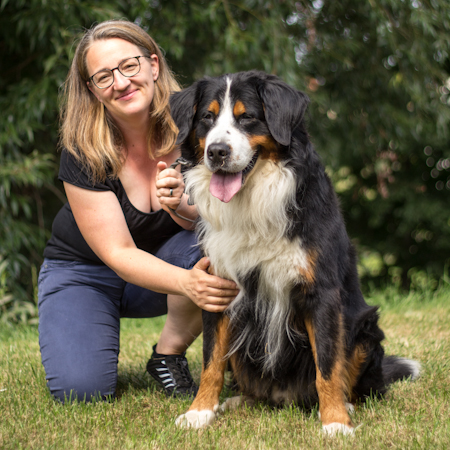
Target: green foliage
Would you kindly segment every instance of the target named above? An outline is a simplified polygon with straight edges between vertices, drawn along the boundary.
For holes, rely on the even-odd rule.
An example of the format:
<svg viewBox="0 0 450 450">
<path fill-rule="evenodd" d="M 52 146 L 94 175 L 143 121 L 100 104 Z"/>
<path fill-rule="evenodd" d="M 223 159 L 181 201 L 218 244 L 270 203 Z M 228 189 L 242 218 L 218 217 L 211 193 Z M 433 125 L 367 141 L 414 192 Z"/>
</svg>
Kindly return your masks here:
<svg viewBox="0 0 450 450">
<path fill-rule="evenodd" d="M 32 320 L 36 308 L 24 313 L 19 305 L 34 305 L 35 293 L 33 274 L 37 272 L 53 218 L 64 199 L 57 181 L 58 92 L 65 79 L 78 34 L 96 22 L 112 18 L 126 18 L 141 24 L 163 48 L 171 67 L 185 86 L 201 76 L 253 69 L 275 73 L 310 96 L 309 130 L 317 149 L 322 156 L 340 196 L 349 231 L 360 251 L 362 278 L 383 278 L 407 284 L 419 273 L 430 278 L 442 276 L 450 254 L 449 186 L 450 155 L 448 130 L 450 94 L 450 5 L 447 0 L 344 0 L 340 1 L 210 0 L 191 1 L 171 0 L 0 0 L 0 218 L 0 251 L 2 284 L 0 288 L 0 313 L 9 320 Z"/>
<path fill-rule="evenodd" d="M 151 2 L 152 7 L 146 11 L 140 19 L 141 23 L 157 41 L 165 51 L 171 67 L 180 78 L 182 84 L 187 85 L 205 75 L 220 75 L 224 73 L 255 69 L 279 74 L 288 82 L 298 84 L 298 67 L 294 55 L 294 43 L 292 33 L 295 27 L 287 27 L 285 20 L 296 10 L 291 1 L 268 1 L 256 0 L 236 1 L 220 0 L 191 2 L 175 0 Z"/>
<path fill-rule="evenodd" d="M 33 321 L 36 316 L 35 300 L 36 274 L 42 259 L 43 248 L 49 236 L 51 223 L 56 212 L 65 196 L 55 187 L 55 175 L 57 171 L 56 150 L 58 127 L 58 91 L 67 74 L 75 36 L 85 27 L 89 27 L 93 21 L 100 21 L 122 14 L 117 7 L 111 8 L 110 2 L 25 0 L 4 1 L 0 1 L 0 169 L 0 215 L 1 219 L 0 236 L 0 312 L 2 320 L 26 322 Z"/>
<path fill-rule="evenodd" d="M 450 158 L 448 127 L 450 117 L 449 102 L 450 80 L 449 76 L 450 8 L 448 2 L 384 1 L 357 2 L 349 0 L 338 2 L 324 2 L 320 9 L 310 10 L 309 41 L 305 41 L 301 64 L 311 76 L 308 86 L 313 99 L 310 130 L 317 147 L 338 177 L 342 167 L 346 168 L 346 175 L 334 180 L 341 184 L 340 194 L 350 233 L 360 245 L 376 251 L 383 261 L 379 275 L 401 272 L 403 282 L 411 280 L 411 269 L 416 268 L 439 277 L 450 254 L 449 176 Z"/>
</svg>

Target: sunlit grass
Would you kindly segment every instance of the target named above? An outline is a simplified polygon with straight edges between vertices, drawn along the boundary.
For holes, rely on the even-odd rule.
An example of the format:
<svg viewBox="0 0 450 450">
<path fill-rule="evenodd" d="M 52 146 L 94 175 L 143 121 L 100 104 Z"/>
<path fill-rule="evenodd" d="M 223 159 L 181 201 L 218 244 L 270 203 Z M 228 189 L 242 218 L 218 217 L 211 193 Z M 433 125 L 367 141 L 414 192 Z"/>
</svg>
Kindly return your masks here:
<svg viewBox="0 0 450 450">
<path fill-rule="evenodd" d="M 354 423 L 360 426 L 353 438 L 326 439 L 320 432 L 320 425 L 316 409 L 311 413 L 292 406 L 279 409 L 272 409 L 263 404 L 224 414 L 208 430 L 180 430 L 174 427 L 174 418 L 189 407 L 190 400 L 168 399 L 158 390 L 145 372 L 145 366 L 163 325 L 163 319 L 141 320 L 126 320 L 122 322 L 119 370 L 118 397 L 113 403 L 59 405 L 51 399 L 46 388 L 44 372 L 40 360 L 37 329 L 30 326 L 0 330 L 0 448 L 5 449 L 214 449 L 301 449 L 305 448 L 372 449 L 396 448 L 405 449 L 450 449 L 450 288 L 444 287 L 434 294 L 429 293 L 402 295 L 390 290 L 370 295 L 368 302 L 380 305 L 381 325 L 386 334 L 385 349 L 387 354 L 396 354 L 420 361 L 423 367 L 422 377 L 414 383 L 401 382 L 394 385 L 385 400 L 369 401 L 359 407 L 353 417 Z M 201 366 L 201 339 L 188 350 L 188 359 L 195 379 L 199 381 Z"/>
</svg>

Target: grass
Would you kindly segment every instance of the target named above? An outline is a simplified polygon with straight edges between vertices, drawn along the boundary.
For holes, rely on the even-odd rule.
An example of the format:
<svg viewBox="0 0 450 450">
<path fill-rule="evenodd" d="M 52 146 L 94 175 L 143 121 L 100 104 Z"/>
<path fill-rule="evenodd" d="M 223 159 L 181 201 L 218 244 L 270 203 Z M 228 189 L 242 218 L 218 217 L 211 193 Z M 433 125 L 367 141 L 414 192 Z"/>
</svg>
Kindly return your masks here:
<svg viewBox="0 0 450 450">
<path fill-rule="evenodd" d="M 0 449 L 255 449 L 367 449 L 450 449 L 450 420 L 449 416 L 450 384 L 450 289 L 447 285 L 434 293 L 402 295 L 390 290 L 368 296 L 368 303 L 381 305 L 381 325 L 386 334 L 385 349 L 387 354 L 396 354 L 420 361 L 423 367 L 422 377 L 416 382 L 399 382 L 393 385 L 388 396 L 382 401 L 370 400 L 359 406 L 353 418 L 355 424 L 360 426 L 353 438 L 339 437 L 328 439 L 321 434 L 317 411 L 309 413 L 292 406 L 274 410 L 260 403 L 256 407 L 225 413 L 210 428 L 203 430 L 180 430 L 174 427 L 174 418 L 188 409 L 190 400 L 169 399 L 159 392 L 145 372 L 145 364 L 158 337 L 163 324 L 163 319 L 124 320 L 122 324 L 118 392 L 118 398 L 111 403 L 61 405 L 51 399 L 46 388 L 44 371 L 41 365 L 37 329 L 33 327 L 8 328 L 0 330 Z M 199 381 L 201 366 L 201 342 L 199 339 L 187 352 L 194 378 Z"/>
</svg>

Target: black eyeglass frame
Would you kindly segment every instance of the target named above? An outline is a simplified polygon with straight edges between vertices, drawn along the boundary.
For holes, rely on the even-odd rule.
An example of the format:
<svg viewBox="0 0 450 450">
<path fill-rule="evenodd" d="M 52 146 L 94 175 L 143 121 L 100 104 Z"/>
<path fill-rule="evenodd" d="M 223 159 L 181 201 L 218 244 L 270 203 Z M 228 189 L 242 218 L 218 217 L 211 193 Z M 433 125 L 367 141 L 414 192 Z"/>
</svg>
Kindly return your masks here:
<svg viewBox="0 0 450 450">
<path fill-rule="evenodd" d="M 135 76 L 140 72 L 141 68 L 141 66 L 139 58 L 144 57 L 150 58 L 148 56 L 144 55 L 139 55 L 141 56 L 130 57 L 125 59 L 121 61 L 117 67 L 112 69 L 103 69 L 97 72 L 90 77 L 89 77 L 88 81 L 92 81 L 93 84 L 99 89 L 106 89 L 112 86 L 115 82 L 114 73 L 115 70 L 118 70 L 123 77 L 129 78 Z M 132 75 L 124 75 L 121 71 L 119 67 L 126 61 L 130 59 L 137 59 L 139 68 L 137 72 Z M 103 87 L 99 87 L 95 82 L 93 78 L 99 73 L 101 72 L 105 72 L 106 71 L 110 71 L 112 75 L 112 81 L 110 85 Z"/>
</svg>

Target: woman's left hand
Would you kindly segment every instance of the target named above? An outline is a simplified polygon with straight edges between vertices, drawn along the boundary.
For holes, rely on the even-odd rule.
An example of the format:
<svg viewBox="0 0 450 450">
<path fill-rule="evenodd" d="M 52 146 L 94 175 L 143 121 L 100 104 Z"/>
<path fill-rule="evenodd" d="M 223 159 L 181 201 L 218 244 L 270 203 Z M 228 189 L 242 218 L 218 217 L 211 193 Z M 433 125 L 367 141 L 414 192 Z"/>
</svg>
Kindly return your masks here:
<svg viewBox="0 0 450 450">
<path fill-rule="evenodd" d="M 169 168 L 166 162 L 160 161 L 157 164 L 156 184 L 157 190 L 156 194 L 163 209 L 169 212 L 168 207 L 174 210 L 176 210 L 180 204 L 184 192 L 185 186 L 182 174 L 175 169 Z"/>
</svg>

